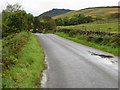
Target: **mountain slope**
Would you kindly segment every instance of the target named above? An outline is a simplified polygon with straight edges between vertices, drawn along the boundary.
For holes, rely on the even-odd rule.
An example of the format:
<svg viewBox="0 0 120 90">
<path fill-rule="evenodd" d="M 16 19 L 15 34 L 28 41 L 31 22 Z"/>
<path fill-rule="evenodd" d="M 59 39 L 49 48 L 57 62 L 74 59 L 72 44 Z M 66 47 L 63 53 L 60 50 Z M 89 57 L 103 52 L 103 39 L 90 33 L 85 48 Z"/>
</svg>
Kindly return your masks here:
<svg viewBox="0 0 120 90">
<path fill-rule="evenodd" d="M 54 9 L 50 10 L 39 15 L 39 16 L 41 20 L 44 15 L 48 15 L 51 16 L 51 17 L 60 15 L 68 12 L 72 11 L 74 10 L 64 9 Z"/>
<path fill-rule="evenodd" d="M 113 6 L 109 7 L 97 7 L 89 8 L 78 10 L 73 11 L 63 14 L 56 16 L 53 17 L 53 19 L 62 18 L 67 16 L 68 17 L 78 14 L 83 14 L 87 16 L 89 15 L 94 17 L 99 16 L 106 18 L 107 17 L 110 15 L 117 13 L 118 13 L 118 8 L 120 7 L 116 6 Z"/>
</svg>

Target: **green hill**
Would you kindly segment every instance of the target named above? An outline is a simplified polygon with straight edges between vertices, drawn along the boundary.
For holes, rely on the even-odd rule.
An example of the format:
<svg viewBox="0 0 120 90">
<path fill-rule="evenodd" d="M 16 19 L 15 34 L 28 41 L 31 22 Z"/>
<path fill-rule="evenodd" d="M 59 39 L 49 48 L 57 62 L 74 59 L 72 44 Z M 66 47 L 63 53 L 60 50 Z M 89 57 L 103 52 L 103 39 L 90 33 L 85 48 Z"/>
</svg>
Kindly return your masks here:
<svg viewBox="0 0 120 90">
<path fill-rule="evenodd" d="M 39 15 L 39 16 L 41 20 L 44 15 L 48 15 L 51 16 L 51 17 L 60 15 L 68 12 L 72 11 L 74 10 L 64 9 L 54 9 L 50 10 Z"/>
<path fill-rule="evenodd" d="M 120 7 L 116 6 L 110 6 L 108 7 L 96 7 L 83 9 L 79 10 L 73 11 L 66 13 L 56 16 L 53 17 L 53 19 L 62 18 L 68 16 L 66 17 L 70 17 L 77 14 L 83 14 L 87 16 L 99 17 L 107 19 L 105 18 L 107 18 L 112 15 L 115 16 L 119 15 L 118 14 L 118 8 Z"/>
</svg>

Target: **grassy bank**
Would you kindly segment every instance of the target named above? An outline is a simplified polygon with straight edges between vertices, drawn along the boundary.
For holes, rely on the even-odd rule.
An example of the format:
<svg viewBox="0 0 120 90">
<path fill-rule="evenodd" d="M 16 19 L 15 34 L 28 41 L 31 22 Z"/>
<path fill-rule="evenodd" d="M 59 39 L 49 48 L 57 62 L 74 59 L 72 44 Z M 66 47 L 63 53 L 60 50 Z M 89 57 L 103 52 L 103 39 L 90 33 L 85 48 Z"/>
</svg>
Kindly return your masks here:
<svg viewBox="0 0 120 90">
<path fill-rule="evenodd" d="M 46 66 L 44 60 L 44 54 L 43 50 L 39 44 L 36 38 L 33 34 L 30 33 L 29 35 L 29 39 L 27 43 L 24 46 L 20 52 L 17 56 L 17 60 L 9 69 L 5 69 L 3 72 L 2 76 L 3 80 L 3 85 L 1 85 L 5 88 L 35 88 L 40 87 L 40 80 L 42 75 L 42 71 L 44 70 Z"/>
<path fill-rule="evenodd" d="M 70 37 L 69 34 L 68 34 L 61 32 L 62 33 L 58 32 L 60 33 L 55 33 L 55 34 L 70 40 L 74 41 L 78 43 L 92 47 L 97 49 L 111 53 L 112 53 L 117 56 L 120 56 L 118 53 L 118 48 L 116 47 L 114 47 L 106 45 L 100 43 L 96 43 L 88 41 L 89 40 L 84 39 L 84 37 L 82 37 L 83 39 L 75 37 Z M 79 36 L 80 36 L 80 35 L 79 34 Z"/>
</svg>

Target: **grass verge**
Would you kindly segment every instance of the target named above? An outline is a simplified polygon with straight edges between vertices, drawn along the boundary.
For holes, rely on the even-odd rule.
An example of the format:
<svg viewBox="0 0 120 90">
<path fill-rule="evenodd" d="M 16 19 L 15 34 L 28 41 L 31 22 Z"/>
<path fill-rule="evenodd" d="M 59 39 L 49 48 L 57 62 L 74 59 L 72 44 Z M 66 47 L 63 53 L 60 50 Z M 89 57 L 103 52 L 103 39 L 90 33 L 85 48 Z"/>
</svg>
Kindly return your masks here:
<svg viewBox="0 0 120 90">
<path fill-rule="evenodd" d="M 36 38 L 33 34 L 29 34 L 29 40 L 28 42 L 24 47 L 18 56 L 18 61 L 14 64 L 16 65 L 11 66 L 10 69 L 5 69 L 7 70 L 3 71 L 2 77 L 3 81 L 3 88 L 37 88 L 39 87 L 40 89 L 40 81 L 42 74 L 42 72 L 46 67 L 44 60 L 44 52 L 42 48 L 39 44 Z"/>
<path fill-rule="evenodd" d="M 65 38 L 76 42 L 84 45 L 98 49 L 104 51 L 114 54 L 116 56 L 120 56 L 120 54 L 118 52 L 118 48 L 113 48 L 110 46 L 99 44 L 87 41 L 87 40 L 75 38 L 76 37 L 70 37 L 69 35 L 62 32 L 58 32 L 60 33 L 53 33 L 55 34 Z"/>
</svg>

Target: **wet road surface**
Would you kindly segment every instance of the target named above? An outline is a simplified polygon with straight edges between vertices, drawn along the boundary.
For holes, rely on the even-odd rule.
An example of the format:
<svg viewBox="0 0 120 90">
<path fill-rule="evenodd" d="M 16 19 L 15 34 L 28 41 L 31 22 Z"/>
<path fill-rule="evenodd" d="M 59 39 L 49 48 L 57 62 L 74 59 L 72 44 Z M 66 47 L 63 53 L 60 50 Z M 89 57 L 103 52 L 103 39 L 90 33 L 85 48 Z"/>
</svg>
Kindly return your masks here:
<svg viewBox="0 0 120 90">
<path fill-rule="evenodd" d="M 118 86 L 118 58 L 109 53 L 104 52 L 99 50 L 79 44 L 69 40 L 63 38 L 53 34 L 35 34 L 38 39 L 43 47 L 46 55 L 46 60 L 48 64 L 48 68 L 46 72 L 45 72 L 47 80 L 48 81 L 44 82 L 44 88 L 117 88 Z M 105 57 L 99 57 L 104 55 L 109 56 L 109 58 Z"/>
</svg>

